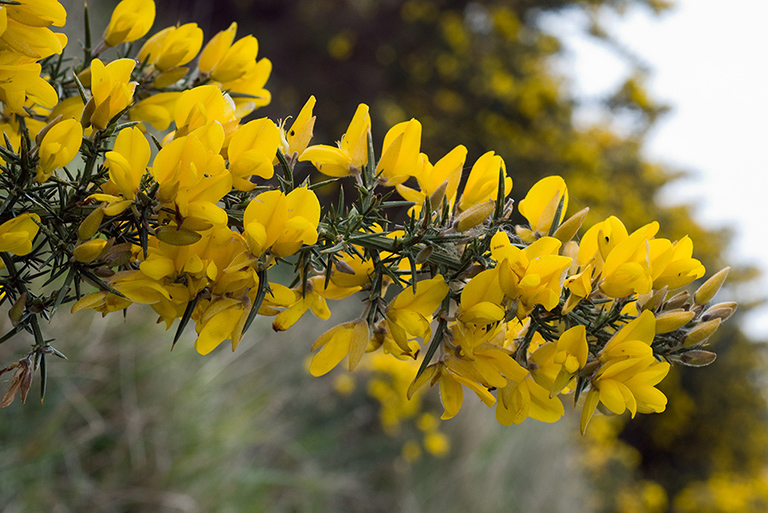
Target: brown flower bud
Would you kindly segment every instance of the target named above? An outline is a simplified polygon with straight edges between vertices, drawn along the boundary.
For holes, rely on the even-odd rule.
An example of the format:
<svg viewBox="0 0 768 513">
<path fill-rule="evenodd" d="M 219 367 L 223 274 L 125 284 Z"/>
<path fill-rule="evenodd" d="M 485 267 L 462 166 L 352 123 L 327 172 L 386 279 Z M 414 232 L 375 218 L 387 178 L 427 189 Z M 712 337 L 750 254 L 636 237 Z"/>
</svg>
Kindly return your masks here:
<svg viewBox="0 0 768 513">
<path fill-rule="evenodd" d="M 638 299 L 638 303 L 641 307 L 643 311 L 649 311 L 653 312 L 657 310 L 658 306 L 664 302 L 668 293 L 668 286 L 664 286 L 663 288 L 657 290 L 653 290 L 649 293 L 641 296 Z"/>
<path fill-rule="evenodd" d="M 433 212 L 441 208 L 443 200 L 444 199 L 448 183 L 449 182 L 445 181 L 430 195 L 430 204 Z"/>
<path fill-rule="evenodd" d="M 428 261 L 434 251 L 434 246 L 429 245 L 422 248 L 416 256 L 415 259 L 416 264 L 422 264 Z"/>
<path fill-rule="evenodd" d="M 355 273 L 354 269 L 348 264 L 342 260 L 335 260 L 334 265 L 337 271 L 346 274 L 354 275 Z"/>
<path fill-rule="evenodd" d="M 717 355 L 713 352 L 702 350 L 692 350 L 682 354 L 672 357 L 673 360 L 683 364 L 683 365 L 695 367 L 700 367 L 708 365 L 714 362 Z"/>
<path fill-rule="evenodd" d="M 684 308 L 690 299 L 690 293 L 687 291 L 682 291 L 666 301 L 662 308 L 664 310 L 674 310 L 680 308 Z"/>
<path fill-rule="evenodd" d="M 703 313 L 701 319 L 703 321 L 707 321 L 713 319 L 718 318 L 724 321 L 730 317 L 737 309 L 737 302 L 723 302 L 712 306 Z"/>
</svg>

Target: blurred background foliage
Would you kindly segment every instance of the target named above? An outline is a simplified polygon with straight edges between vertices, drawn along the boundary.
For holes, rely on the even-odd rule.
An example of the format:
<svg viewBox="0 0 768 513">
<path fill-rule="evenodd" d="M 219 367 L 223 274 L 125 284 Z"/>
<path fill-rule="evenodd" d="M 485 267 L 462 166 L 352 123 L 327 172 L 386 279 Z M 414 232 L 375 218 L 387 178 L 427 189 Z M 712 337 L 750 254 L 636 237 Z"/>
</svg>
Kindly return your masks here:
<svg viewBox="0 0 768 513">
<path fill-rule="evenodd" d="M 554 426 L 529 421 L 511 429 L 496 425 L 492 413 L 476 403 L 436 430 L 433 420 L 394 404 L 394 420 L 385 415 L 396 377 L 379 373 L 311 379 L 303 367 L 309 344 L 326 327 L 305 319 L 303 336 L 272 335 L 265 321 L 233 355 L 225 349 L 203 359 L 182 341 L 171 354 L 169 334 L 141 322 L 146 312 L 135 310 L 125 324 L 78 315 L 75 319 L 58 318 L 57 339 L 71 361 L 52 363 L 45 406 L 13 404 L 0 423 L 0 507 L 5 511 L 373 511 L 666 512 L 762 512 L 768 510 L 768 418 L 764 341 L 749 340 L 739 329 L 738 316 L 718 331 L 716 363 L 705 369 L 677 368 L 660 386 L 670 399 L 667 412 L 656 415 L 595 419 L 582 439 L 571 415 Z M 519 200 L 537 179 L 560 173 L 569 184 L 573 211 L 590 206 L 591 223 L 616 214 L 632 229 L 658 219 L 664 238 L 693 237 L 696 255 L 712 274 L 725 265 L 723 255 L 732 234 L 696 223 L 694 206 L 659 204 L 658 192 L 684 172 L 645 159 L 643 139 L 669 107 L 656 101 L 643 86 L 647 71 L 637 66 L 620 87 L 600 101 L 609 122 L 583 127 L 573 122 L 580 101 L 554 62 L 564 51 L 558 35 L 544 31 L 541 16 L 588 14 L 591 34 L 618 48 L 600 13 L 637 8 L 663 12 L 670 4 L 662 0 L 256 0 L 159 0 L 155 30 L 178 22 L 198 22 L 208 38 L 237 20 L 239 37 L 252 32 L 260 41 L 260 55 L 273 60 L 272 104 L 254 114 L 277 119 L 296 114 L 311 93 L 317 97 L 316 141 L 339 140 L 358 102 L 371 105 L 374 136 L 379 142 L 390 125 L 414 117 L 423 122 L 423 147 L 434 162 L 458 143 L 469 148 L 468 164 L 491 148 L 504 158 L 514 181 L 513 197 Z M 755 278 L 754 268 L 736 268 L 722 297 L 739 300 L 739 286 Z M 95 20 L 107 17 L 115 1 L 91 6 Z M 80 5 L 65 1 L 71 20 L 79 16 Z M 423 409 L 440 414 L 430 393 Z M 751 306 L 741 302 L 739 316 Z"/>
</svg>

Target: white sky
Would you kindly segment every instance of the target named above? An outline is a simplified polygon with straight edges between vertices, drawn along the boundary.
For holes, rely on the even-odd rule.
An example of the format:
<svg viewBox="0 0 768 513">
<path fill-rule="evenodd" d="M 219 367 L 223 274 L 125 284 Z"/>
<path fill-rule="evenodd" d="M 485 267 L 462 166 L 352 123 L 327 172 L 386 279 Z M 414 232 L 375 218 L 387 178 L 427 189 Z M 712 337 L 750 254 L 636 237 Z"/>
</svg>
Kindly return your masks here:
<svg viewBox="0 0 768 513">
<path fill-rule="evenodd" d="M 665 191 L 663 201 L 697 204 L 699 221 L 716 227 L 735 226 L 738 235 L 727 256 L 731 262 L 756 264 L 763 269 L 767 277 L 750 292 L 755 298 L 768 296 L 768 232 L 763 217 L 768 201 L 768 1 L 762 0 L 676 0 L 677 8 L 658 17 L 646 9 L 632 9 L 623 18 L 607 19 L 605 26 L 632 53 L 640 57 L 652 70 L 647 84 L 653 96 L 673 107 L 648 137 L 646 151 L 648 158 L 691 172 L 691 178 L 680 181 Z M 546 29 L 565 39 L 568 54 L 561 64 L 573 81 L 577 95 L 590 98 L 615 87 L 628 76 L 628 69 L 610 50 L 589 36 L 580 36 L 587 21 L 570 15 L 547 19 Z M 748 318 L 744 329 L 755 338 L 768 338 L 768 311 L 768 307 L 755 310 Z M 594 120 L 597 114 L 585 109 L 578 114 L 584 120 Z"/>
</svg>

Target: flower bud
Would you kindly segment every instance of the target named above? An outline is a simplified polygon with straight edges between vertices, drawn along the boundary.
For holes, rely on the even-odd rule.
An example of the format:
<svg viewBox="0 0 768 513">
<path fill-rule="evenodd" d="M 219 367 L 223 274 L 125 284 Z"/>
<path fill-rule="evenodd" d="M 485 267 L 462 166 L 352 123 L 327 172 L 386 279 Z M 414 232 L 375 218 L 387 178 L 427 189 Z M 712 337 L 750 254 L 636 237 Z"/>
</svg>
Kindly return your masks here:
<svg viewBox="0 0 768 513">
<path fill-rule="evenodd" d="M 599 360 L 595 359 L 587 362 L 587 364 L 583 367 L 579 373 L 579 376 L 584 377 L 590 377 L 597 369 L 601 363 Z"/>
<path fill-rule="evenodd" d="M 669 310 L 674 310 L 682 307 L 689 302 L 690 298 L 690 293 L 687 291 L 682 291 L 671 298 L 663 305 L 662 309 L 666 311 Z"/>
<path fill-rule="evenodd" d="M 730 267 L 725 267 L 706 281 L 694 294 L 694 302 L 699 305 L 704 305 L 710 302 L 722 286 L 726 279 L 730 269 Z"/>
<path fill-rule="evenodd" d="M 100 266 L 93 269 L 93 273 L 97 276 L 101 278 L 108 278 L 113 276 L 117 273 L 108 267 L 104 266 Z"/>
<path fill-rule="evenodd" d="M 659 305 L 663 303 L 668 293 L 668 286 L 664 286 L 661 289 L 653 290 L 649 293 L 638 297 L 638 303 L 641 307 L 643 311 L 647 310 L 653 312 L 657 309 Z"/>
<path fill-rule="evenodd" d="M 91 126 L 91 118 L 95 110 L 96 104 L 92 96 L 87 102 L 84 107 L 81 116 L 81 124 L 83 128 L 87 128 Z"/>
<path fill-rule="evenodd" d="M 440 209 L 447 189 L 448 182 L 444 181 L 430 196 L 430 204 L 433 211 Z"/>
<path fill-rule="evenodd" d="M 334 263 L 336 270 L 342 273 L 353 275 L 355 274 L 355 270 L 348 264 L 342 260 L 336 260 Z"/>
<path fill-rule="evenodd" d="M 714 305 L 704 312 L 701 319 L 703 321 L 708 321 L 712 319 L 718 318 L 725 322 L 737 309 L 737 302 L 725 302 Z"/>
<path fill-rule="evenodd" d="M 107 241 L 103 239 L 93 239 L 80 244 L 74 249 L 73 254 L 76 261 L 83 263 L 89 263 L 99 257 L 99 256 L 107 245 Z"/>
<path fill-rule="evenodd" d="M 35 137 L 35 142 L 39 147 L 42 141 L 45 136 L 53 126 L 62 121 L 63 117 L 61 114 L 59 114 L 51 120 L 49 122 L 46 126 L 41 129 Z"/>
<path fill-rule="evenodd" d="M 514 206 L 514 199 L 509 198 L 511 199 L 508 199 L 504 206 L 502 218 L 505 219 L 509 219 L 513 212 Z"/>
<path fill-rule="evenodd" d="M 9 311 L 9 317 L 14 327 L 18 325 L 22 318 L 26 310 L 27 292 L 23 292 L 17 299 Z"/>
<path fill-rule="evenodd" d="M 434 247 L 430 245 L 423 247 L 416 256 L 415 259 L 416 264 L 422 264 L 428 261 L 434 251 Z"/>
<path fill-rule="evenodd" d="M 91 68 L 89 67 L 84 69 L 77 74 L 77 78 L 83 87 L 91 87 L 92 77 Z"/>
<path fill-rule="evenodd" d="M 83 241 L 90 239 L 96 234 L 104 216 L 104 211 L 102 207 L 98 207 L 88 215 L 78 228 L 78 240 Z"/>
<path fill-rule="evenodd" d="M 678 309 L 672 311 L 667 311 L 657 316 L 656 317 L 656 333 L 666 333 L 674 331 L 684 326 L 695 317 L 695 312 Z"/>
<path fill-rule="evenodd" d="M 589 211 L 589 208 L 584 208 L 569 218 L 558 227 L 553 236 L 565 244 L 573 238 L 581 227 Z"/>
<path fill-rule="evenodd" d="M 472 278 L 487 268 L 481 264 L 473 264 L 466 269 L 459 275 L 459 279 L 463 280 L 467 280 Z"/>
<path fill-rule="evenodd" d="M 158 89 L 163 89 L 174 84 L 185 77 L 189 70 L 189 68 L 181 66 L 182 67 L 171 68 L 170 70 L 163 72 L 154 79 L 153 86 Z"/>
<path fill-rule="evenodd" d="M 715 361 L 717 355 L 713 352 L 702 350 L 692 350 L 677 356 L 673 357 L 673 360 L 683 364 L 683 365 L 695 367 L 700 367 L 708 365 Z"/>
<path fill-rule="evenodd" d="M 683 342 L 683 347 L 691 347 L 703 344 L 717 329 L 722 322 L 720 318 L 716 318 L 711 320 L 699 323 L 689 332 Z"/>
<path fill-rule="evenodd" d="M 118 267 L 127 264 L 131 259 L 132 255 L 131 250 L 133 246 L 129 243 L 123 243 L 114 245 L 106 250 L 102 258 L 106 267 Z"/>
<path fill-rule="evenodd" d="M 466 231 L 484 222 L 493 212 L 495 208 L 495 203 L 492 199 L 488 201 L 475 205 L 465 211 L 458 216 L 454 225 L 455 230 L 459 232 Z"/>
<path fill-rule="evenodd" d="M 157 230 L 156 233 L 156 237 L 163 242 L 176 246 L 183 246 L 190 245 L 200 240 L 202 236 L 197 232 L 181 228 L 165 227 Z"/>
</svg>

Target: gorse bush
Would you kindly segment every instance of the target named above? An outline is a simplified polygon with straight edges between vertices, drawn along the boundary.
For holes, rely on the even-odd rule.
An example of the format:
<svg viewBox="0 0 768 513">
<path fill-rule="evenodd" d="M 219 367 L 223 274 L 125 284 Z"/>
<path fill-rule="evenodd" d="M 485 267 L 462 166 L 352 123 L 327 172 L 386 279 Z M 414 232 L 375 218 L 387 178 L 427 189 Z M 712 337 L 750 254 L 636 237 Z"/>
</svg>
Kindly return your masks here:
<svg viewBox="0 0 768 513">
<path fill-rule="evenodd" d="M 657 236 L 660 226 L 655 221 L 630 232 L 616 216 L 584 228 L 587 209 L 568 215 L 569 194 L 564 179 L 554 175 L 537 182 L 516 207 L 508 197 L 513 185 L 502 157 L 490 151 L 470 164 L 462 144 L 435 161 L 421 151 L 421 125 L 415 118 L 390 127 L 380 146 L 374 143 L 368 106 L 360 103 L 338 145 L 313 144 L 314 96 L 292 120 L 243 119 L 271 101 L 265 86 L 271 70 L 270 60 L 258 57 L 258 41 L 251 35 L 236 40 L 237 24 L 215 35 L 203 48 L 204 33 L 194 23 L 162 29 L 136 50 L 132 43 L 148 34 L 156 10 L 152 0 L 123 0 L 116 8 L 100 42 L 93 47 L 87 21 L 82 63 L 63 58 L 66 37 L 47 28 L 65 25 L 66 13 L 57 1 L 33 2 L 6 2 L 2 10 L 0 101 L 4 103 L 0 221 L 0 249 L 4 270 L 0 283 L 14 328 L 0 342 L 26 331 L 34 337 L 30 353 L 0 372 L 14 372 L 1 406 L 26 397 L 37 371 L 45 394 L 47 358 L 64 355 L 42 331 L 40 319 L 49 319 L 65 304 L 74 312 L 91 308 L 105 315 L 139 303 L 150 306 L 169 330 L 176 323 L 174 345 L 191 320 L 197 333 L 195 348 L 204 356 L 228 339 L 235 351 L 257 315 L 274 316 L 273 330 L 288 331 L 307 311 L 324 320 L 331 316 L 328 302 L 356 296 L 362 303 L 359 316 L 330 328 L 312 344 L 311 375 L 324 376 L 345 359 L 350 372 L 363 361 L 403 382 L 401 404 L 437 384 L 446 420 L 460 412 L 465 388 L 494 410 L 501 425 L 519 424 L 528 417 L 551 423 L 564 416 L 563 396 L 582 406 L 582 433 L 597 409 L 616 414 L 662 412 L 668 400 L 656 387 L 674 363 L 703 367 L 716 358 L 704 345 L 721 323 L 735 311 L 735 303 L 709 304 L 727 277 L 727 268 L 713 275 L 692 294 L 683 288 L 706 275 L 688 236 L 674 242 Z M 315 190 L 345 181 L 336 198 L 321 202 Z M 528 222 L 521 226 L 510 218 L 514 209 Z"/>
</svg>

